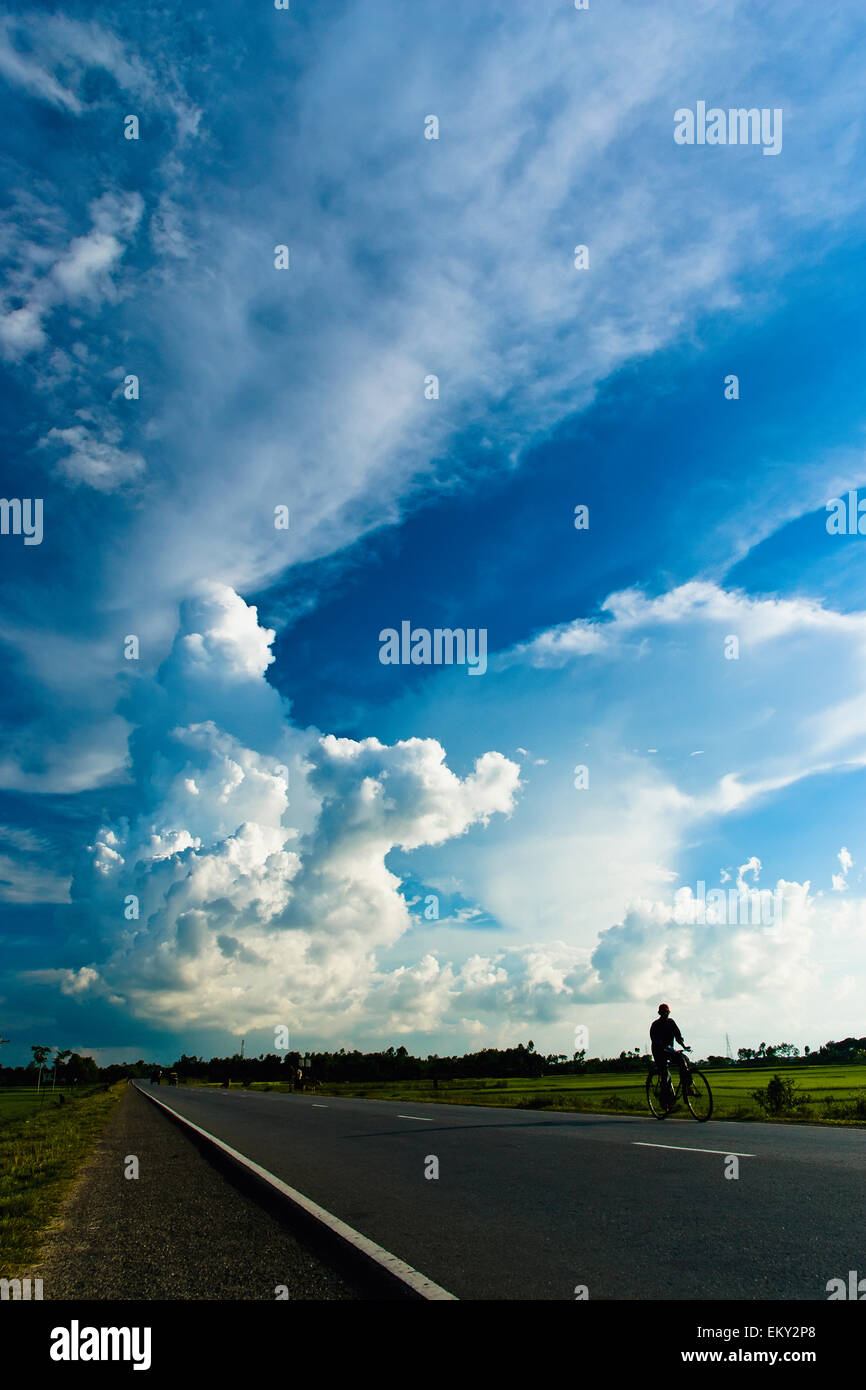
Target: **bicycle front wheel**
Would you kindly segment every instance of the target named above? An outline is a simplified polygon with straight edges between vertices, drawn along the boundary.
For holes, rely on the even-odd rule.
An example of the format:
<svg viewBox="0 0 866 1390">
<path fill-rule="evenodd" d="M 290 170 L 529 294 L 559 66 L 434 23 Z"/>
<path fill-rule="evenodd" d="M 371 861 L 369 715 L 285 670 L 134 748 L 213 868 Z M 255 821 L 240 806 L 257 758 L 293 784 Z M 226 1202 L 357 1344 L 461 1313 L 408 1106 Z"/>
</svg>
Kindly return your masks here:
<svg viewBox="0 0 866 1390">
<path fill-rule="evenodd" d="M 684 1098 L 693 1117 L 700 1122 L 706 1122 L 710 1118 L 713 1108 L 713 1100 L 711 1088 L 705 1076 L 699 1071 L 691 1069 Z"/>
</svg>

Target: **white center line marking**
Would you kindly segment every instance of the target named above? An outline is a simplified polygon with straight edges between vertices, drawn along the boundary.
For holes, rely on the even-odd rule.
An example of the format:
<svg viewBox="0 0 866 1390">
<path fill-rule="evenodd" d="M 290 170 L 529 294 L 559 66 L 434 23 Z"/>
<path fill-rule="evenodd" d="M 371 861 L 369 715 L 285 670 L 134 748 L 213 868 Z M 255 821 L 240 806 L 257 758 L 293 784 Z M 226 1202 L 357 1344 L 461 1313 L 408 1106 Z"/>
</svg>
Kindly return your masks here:
<svg viewBox="0 0 866 1390">
<path fill-rule="evenodd" d="M 681 1146 L 651 1143 L 643 1141 L 633 1141 L 633 1144 L 640 1146 L 661 1148 L 704 1153 L 717 1154 L 725 1156 L 753 1157 L 757 1155 L 747 1153 L 743 1153 L 731 1150 L 719 1150 L 699 1148 L 692 1146 Z"/>
<path fill-rule="evenodd" d="M 433 1122 L 433 1117 L 423 1117 L 411 1115 L 398 1114 L 398 1118 L 401 1118 L 415 1120 L 419 1120 L 427 1122 Z"/>
</svg>

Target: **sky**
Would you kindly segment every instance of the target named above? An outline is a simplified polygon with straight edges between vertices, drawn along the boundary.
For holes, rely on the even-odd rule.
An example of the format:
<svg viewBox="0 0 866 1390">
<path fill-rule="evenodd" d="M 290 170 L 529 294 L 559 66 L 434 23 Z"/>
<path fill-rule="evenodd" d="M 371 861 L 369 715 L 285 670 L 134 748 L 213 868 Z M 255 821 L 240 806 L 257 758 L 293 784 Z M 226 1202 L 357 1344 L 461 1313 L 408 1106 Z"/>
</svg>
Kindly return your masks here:
<svg viewBox="0 0 866 1390">
<path fill-rule="evenodd" d="M 801 1048 L 865 1031 L 866 537 L 833 531 L 832 517 L 866 481 L 863 408 L 866 101 L 859 58 L 866 22 L 855 6 L 615 0 L 577 11 L 569 0 L 349 0 L 109 6 L 8 5 L 1 11 L 0 452 L 5 521 L 0 539 L 0 1026 L 5 1064 L 24 1063 L 33 1044 L 69 1047 L 107 1061 L 272 1052 L 281 1027 L 297 1049 L 398 1047 L 443 1055 L 531 1040 L 544 1053 L 607 1055 L 646 1046 L 649 1023 L 664 1000 L 698 1056 L 783 1040 Z M 774 112 L 776 142 L 679 143 L 680 111 Z M 483 663 L 434 661 L 437 629 L 485 642 Z M 406 622 L 418 661 L 384 662 L 382 644 Z M 14 500 L 42 508 L 40 531 L 14 526 Z M 734 909 L 730 893 L 764 893 L 757 919 Z"/>
</svg>

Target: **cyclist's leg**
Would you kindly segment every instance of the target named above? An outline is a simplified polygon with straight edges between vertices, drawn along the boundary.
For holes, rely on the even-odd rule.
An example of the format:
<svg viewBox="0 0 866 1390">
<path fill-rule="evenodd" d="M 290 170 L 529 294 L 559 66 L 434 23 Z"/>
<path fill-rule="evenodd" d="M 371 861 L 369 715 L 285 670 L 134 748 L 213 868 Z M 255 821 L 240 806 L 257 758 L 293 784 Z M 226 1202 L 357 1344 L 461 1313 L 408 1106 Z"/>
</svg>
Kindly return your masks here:
<svg viewBox="0 0 866 1390">
<path fill-rule="evenodd" d="M 663 1051 L 656 1054 L 654 1052 L 654 1058 L 659 1077 L 659 1093 L 663 1104 L 667 1104 L 670 1098 L 670 1087 L 667 1057 Z"/>
<path fill-rule="evenodd" d="M 673 1077 L 670 1063 L 675 1058 L 679 1065 L 679 1059 L 676 1058 L 676 1054 L 673 1048 L 667 1050 L 667 1064 L 666 1069 L 667 1089 L 668 1101 L 673 1102 Z"/>
</svg>

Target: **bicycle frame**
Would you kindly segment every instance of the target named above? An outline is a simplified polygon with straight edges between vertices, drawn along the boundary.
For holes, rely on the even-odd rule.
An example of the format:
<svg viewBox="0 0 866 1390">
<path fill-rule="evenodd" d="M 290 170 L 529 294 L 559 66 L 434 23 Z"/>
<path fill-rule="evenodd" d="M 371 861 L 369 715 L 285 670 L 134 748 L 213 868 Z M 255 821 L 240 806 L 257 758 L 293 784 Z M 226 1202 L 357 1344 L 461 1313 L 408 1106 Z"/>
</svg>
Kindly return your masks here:
<svg viewBox="0 0 866 1390">
<path fill-rule="evenodd" d="M 682 1050 L 678 1051 L 672 1047 L 667 1050 L 668 1079 L 670 1084 L 673 1084 L 673 1079 L 671 1073 L 671 1064 L 676 1063 L 681 1081 L 687 1080 L 691 1073 L 691 1069 L 689 1059 L 686 1053 Z"/>
<path fill-rule="evenodd" d="M 680 1099 L 684 1101 L 695 1119 L 702 1121 L 709 1119 L 712 1113 L 713 1103 L 711 1087 L 701 1071 L 693 1068 L 685 1051 L 668 1048 L 665 1053 L 664 1062 L 667 1073 L 668 1095 L 663 1095 L 661 1085 L 661 1065 L 655 1059 L 647 1076 L 646 1087 L 647 1100 L 650 1110 L 657 1119 L 662 1119 L 672 1112 Z M 656 1088 L 657 1104 L 653 1102 L 653 1084 Z M 659 1113 L 658 1101 L 664 1109 Z M 674 1065 L 677 1069 L 676 1077 L 673 1071 Z"/>
</svg>

